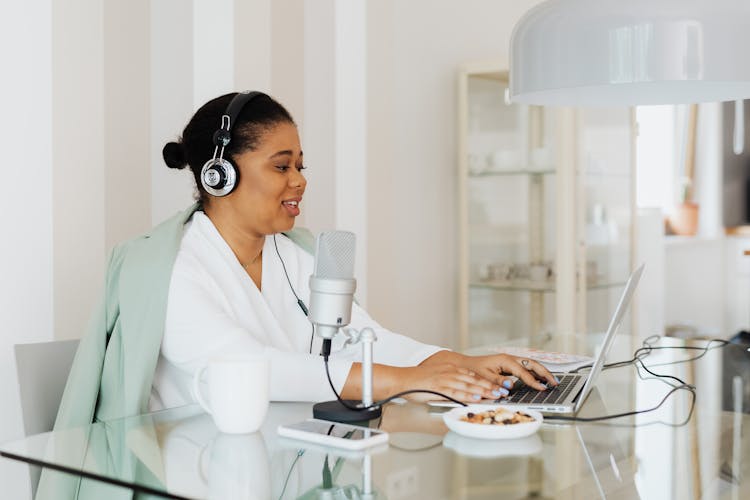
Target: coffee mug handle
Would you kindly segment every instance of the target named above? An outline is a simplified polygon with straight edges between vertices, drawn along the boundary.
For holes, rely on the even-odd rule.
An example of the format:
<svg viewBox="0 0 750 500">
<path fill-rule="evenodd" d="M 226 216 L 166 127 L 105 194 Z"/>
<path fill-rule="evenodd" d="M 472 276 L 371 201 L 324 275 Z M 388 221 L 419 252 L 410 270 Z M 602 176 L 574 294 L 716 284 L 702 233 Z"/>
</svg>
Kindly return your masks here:
<svg viewBox="0 0 750 500">
<path fill-rule="evenodd" d="M 207 413 L 212 414 L 210 407 L 206 402 L 201 394 L 200 381 L 204 372 L 205 372 L 209 365 L 205 365 L 198 369 L 195 373 L 193 379 L 193 383 L 192 387 L 193 397 L 197 400 L 200 405 Z"/>
<path fill-rule="evenodd" d="M 208 475 L 206 472 L 206 466 L 204 465 L 206 452 L 213 446 L 215 440 L 212 440 L 203 447 L 200 452 L 198 457 L 197 468 L 198 474 L 204 484 L 208 485 Z"/>
</svg>

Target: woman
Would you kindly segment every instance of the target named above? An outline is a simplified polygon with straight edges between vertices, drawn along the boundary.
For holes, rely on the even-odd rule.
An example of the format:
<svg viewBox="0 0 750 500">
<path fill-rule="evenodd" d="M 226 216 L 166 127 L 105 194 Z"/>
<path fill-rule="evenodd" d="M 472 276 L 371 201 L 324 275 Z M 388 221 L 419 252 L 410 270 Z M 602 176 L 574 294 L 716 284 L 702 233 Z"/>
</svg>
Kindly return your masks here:
<svg viewBox="0 0 750 500">
<path fill-rule="evenodd" d="M 297 128 L 288 111 L 264 93 L 226 94 L 203 105 L 186 125 L 180 142 L 168 142 L 162 153 L 169 168 L 191 168 L 200 197 L 197 204 L 154 229 L 147 235 L 115 248 L 108 271 L 106 300 L 88 336 L 82 341 L 55 427 L 86 423 L 86 419 L 105 419 L 191 403 L 190 385 L 194 371 L 212 357 L 228 353 L 264 353 L 271 361 L 271 400 L 318 401 L 332 399 L 317 341 L 311 337 L 311 326 L 299 302 L 307 303 L 313 260 L 298 231 L 291 231 L 300 212 L 307 181 Z M 357 329 L 370 325 L 379 337 L 374 347 L 373 396 L 377 400 L 408 389 L 428 389 L 468 402 L 507 395 L 515 376 L 537 389 L 547 388 L 539 379 L 556 386 L 556 380 L 540 363 L 503 354 L 471 357 L 421 343 L 383 329 L 355 304 L 350 325 Z M 343 398 L 358 399 L 361 395 L 360 346 L 345 346 L 343 335 L 336 336 L 330 361 L 332 383 Z M 428 400 L 434 395 L 413 393 L 411 400 Z M 101 373 L 100 379 L 91 380 L 91 373 Z"/>
</svg>

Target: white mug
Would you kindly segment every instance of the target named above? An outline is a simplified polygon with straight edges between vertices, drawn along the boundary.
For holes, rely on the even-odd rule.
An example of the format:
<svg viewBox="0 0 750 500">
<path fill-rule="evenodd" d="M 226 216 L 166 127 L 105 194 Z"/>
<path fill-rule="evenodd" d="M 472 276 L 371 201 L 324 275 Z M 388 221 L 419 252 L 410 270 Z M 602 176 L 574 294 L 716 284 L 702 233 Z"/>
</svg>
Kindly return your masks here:
<svg viewBox="0 0 750 500">
<path fill-rule="evenodd" d="M 217 428 L 222 432 L 235 434 L 256 432 L 262 424 L 268 409 L 269 401 L 270 367 L 267 359 L 260 357 L 239 357 L 212 360 L 195 372 L 193 380 L 193 395 L 203 409 L 211 415 Z M 209 403 L 205 400 L 201 392 L 201 381 L 204 372 L 207 372 L 207 380 Z"/>
</svg>

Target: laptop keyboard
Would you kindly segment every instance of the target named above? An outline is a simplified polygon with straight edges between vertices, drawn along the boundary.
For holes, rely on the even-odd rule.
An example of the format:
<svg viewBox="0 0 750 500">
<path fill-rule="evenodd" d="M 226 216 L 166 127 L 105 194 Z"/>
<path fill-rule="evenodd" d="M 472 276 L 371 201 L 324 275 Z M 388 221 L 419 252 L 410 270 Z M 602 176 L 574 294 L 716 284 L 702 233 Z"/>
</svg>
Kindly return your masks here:
<svg viewBox="0 0 750 500">
<path fill-rule="evenodd" d="M 545 391 L 540 391 L 527 385 L 524 385 L 511 393 L 509 397 L 496 401 L 499 403 L 506 402 L 510 402 L 518 404 L 559 404 L 565 400 L 572 390 L 579 376 L 573 375 L 558 375 L 560 382 L 558 386 L 549 388 Z"/>
</svg>

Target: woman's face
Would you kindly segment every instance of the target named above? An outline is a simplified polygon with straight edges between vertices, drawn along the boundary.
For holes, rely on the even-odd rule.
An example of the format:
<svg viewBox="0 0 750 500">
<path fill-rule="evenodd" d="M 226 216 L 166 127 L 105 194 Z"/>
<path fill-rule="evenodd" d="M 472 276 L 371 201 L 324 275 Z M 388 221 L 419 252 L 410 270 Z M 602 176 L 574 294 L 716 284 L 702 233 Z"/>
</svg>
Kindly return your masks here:
<svg viewBox="0 0 750 500">
<path fill-rule="evenodd" d="M 262 235 L 267 235 L 289 230 L 294 226 L 295 219 L 300 213 L 300 205 L 307 181 L 302 174 L 303 167 L 303 155 L 296 126 L 286 121 L 274 126 L 261 135 L 257 149 L 253 151 L 247 151 L 234 157 L 235 163 L 239 171 L 239 182 L 234 192 L 225 199 L 231 204 L 232 215 L 236 218 L 235 222 L 246 230 Z"/>
</svg>

